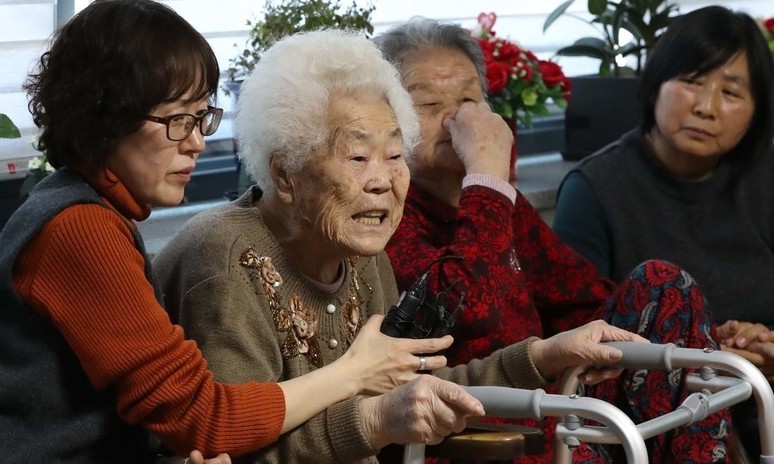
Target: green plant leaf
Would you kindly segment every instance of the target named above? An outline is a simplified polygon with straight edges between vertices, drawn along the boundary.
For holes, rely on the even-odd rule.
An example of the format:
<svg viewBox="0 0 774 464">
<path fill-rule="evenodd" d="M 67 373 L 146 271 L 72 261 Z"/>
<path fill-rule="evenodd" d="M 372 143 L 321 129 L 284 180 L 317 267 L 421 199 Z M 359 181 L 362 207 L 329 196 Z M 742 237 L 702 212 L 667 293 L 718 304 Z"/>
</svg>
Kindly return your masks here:
<svg viewBox="0 0 774 464">
<path fill-rule="evenodd" d="M 544 34 L 548 28 L 557 18 L 565 13 L 568 8 L 575 0 L 567 0 L 561 4 L 550 13 L 546 19 L 543 26 L 543 30 Z"/>
<path fill-rule="evenodd" d="M 630 55 L 637 58 L 636 72 L 641 71 L 644 61 L 656 42 L 661 32 L 679 16 L 678 7 L 674 0 L 587 0 L 587 7 L 592 19 L 579 18 L 601 30 L 602 38 L 594 44 L 585 38 L 577 41 L 572 45 L 559 50 L 556 55 L 573 56 L 585 56 L 601 60 L 599 73 L 607 75 L 614 69 L 617 75 L 619 70 L 615 58 L 619 54 L 625 56 Z M 562 14 L 572 15 L 566 12 L 572 1 L 565 1 L 549 15 L 544 24 L 544 31 Z M 620 29 L 631 32 L 633 40 L 619 48 Z"/>
<path fill-rule="evenodd" d="M 608 1 L 606 0 L 588 0 L 588 11 L 593 15 L 599 16 L 604 13 L 607 9 Z"/>
<path fill-rule="evenodd" d="M 8 139 L 15 138 L 20 138 L 21 134 L 19 130 L 7 115 L 0 113 L 0 138 L 4 138 Z"/>
<path fill-rule="evenodd" d="M 604 41 L 600 39 L 592 37 L 580 38 L 572 45 L 558 49 L 556 54 L 562 56 L 584 56 L 603 60 L 611 58 L 611 52 Z"/>
</svg>

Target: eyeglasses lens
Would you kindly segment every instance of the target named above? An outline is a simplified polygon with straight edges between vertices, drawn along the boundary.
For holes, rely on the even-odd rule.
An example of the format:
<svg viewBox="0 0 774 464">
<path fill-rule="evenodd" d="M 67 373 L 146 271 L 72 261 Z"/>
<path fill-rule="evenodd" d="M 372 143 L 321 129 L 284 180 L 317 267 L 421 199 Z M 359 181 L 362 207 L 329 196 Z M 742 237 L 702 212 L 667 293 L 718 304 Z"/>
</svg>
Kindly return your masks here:
<svg viewBox="0 0 774 464">
<path fill-rule="evenodd" d="M 170 139 L 174 141 L 178 141 L 187 139 L 198 123 L 201 133 L 206 136 L 214 134 L 219 126 L 222 114 L 220 111 L 209 111 L 198 118 L 187 114 L 180 115 L 170 120 L 168 126 L 169 130 L 168 134 Z"/>
</svg>

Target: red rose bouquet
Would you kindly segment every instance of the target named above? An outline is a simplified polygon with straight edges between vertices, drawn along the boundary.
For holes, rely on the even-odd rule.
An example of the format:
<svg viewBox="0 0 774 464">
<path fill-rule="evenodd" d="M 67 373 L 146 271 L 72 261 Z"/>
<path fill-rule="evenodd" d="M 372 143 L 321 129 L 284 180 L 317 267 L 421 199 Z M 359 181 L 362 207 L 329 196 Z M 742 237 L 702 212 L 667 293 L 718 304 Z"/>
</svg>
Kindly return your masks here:
<svg viewBox="0 0 774 464">
<path fill-rule="evenodd" d="M 561 109 L 565 109 L 571 92 L 571 84 L 559 65 L 552 61 L 539 59 L 531 52 L 522 48 L 516 43 L 496 36 L 493 27 L 497 18 L 494 13 L 481 13 L 478 17 L 478 25 L 470 32 L 478 41 L 482 49 L 485 61 L 488 86 L 488 99 L 493 111 L 508 119 L 516 118 L 524 124 L 531 124 L 533 116 L 544 116 L 549 114 L 547 105 L 552 102 Z"/>
</svg>

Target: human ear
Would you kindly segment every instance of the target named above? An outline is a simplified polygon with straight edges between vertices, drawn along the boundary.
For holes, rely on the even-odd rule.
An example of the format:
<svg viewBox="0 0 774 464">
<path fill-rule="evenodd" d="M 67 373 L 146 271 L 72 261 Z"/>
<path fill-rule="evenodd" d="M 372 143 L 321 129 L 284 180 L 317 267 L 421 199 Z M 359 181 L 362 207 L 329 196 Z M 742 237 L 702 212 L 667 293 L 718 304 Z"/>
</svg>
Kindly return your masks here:
<svg viewBox="0 0 774 464">
<path fill-rule="evenodd" d="M 285 168 L 281 164 L 277 156 L 272 155 L 270 159 L 270 170 L 272 179 L 274 183 L 279 200 L 287 204 L 292 204 L 294 197 L 294 190 L 293 180 Z"/>
</svg>

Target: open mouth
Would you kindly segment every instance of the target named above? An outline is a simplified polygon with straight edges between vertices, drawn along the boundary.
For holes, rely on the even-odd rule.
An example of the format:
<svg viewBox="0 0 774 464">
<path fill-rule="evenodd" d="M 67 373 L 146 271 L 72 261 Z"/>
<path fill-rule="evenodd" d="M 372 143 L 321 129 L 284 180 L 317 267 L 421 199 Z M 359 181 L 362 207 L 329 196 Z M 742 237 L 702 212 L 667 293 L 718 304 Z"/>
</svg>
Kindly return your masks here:
<svg viewBox="0 0 774 464">
<path fill-rule="evenodd" d="M 352 219 L 359 224 L 370 226 L 377 226 L 383 223 L 387 216 L 387 213 L 382 211 L 369 211 L 367 212 L 359 213 L 353 216 L 352 215 Z"/>
</svg>

